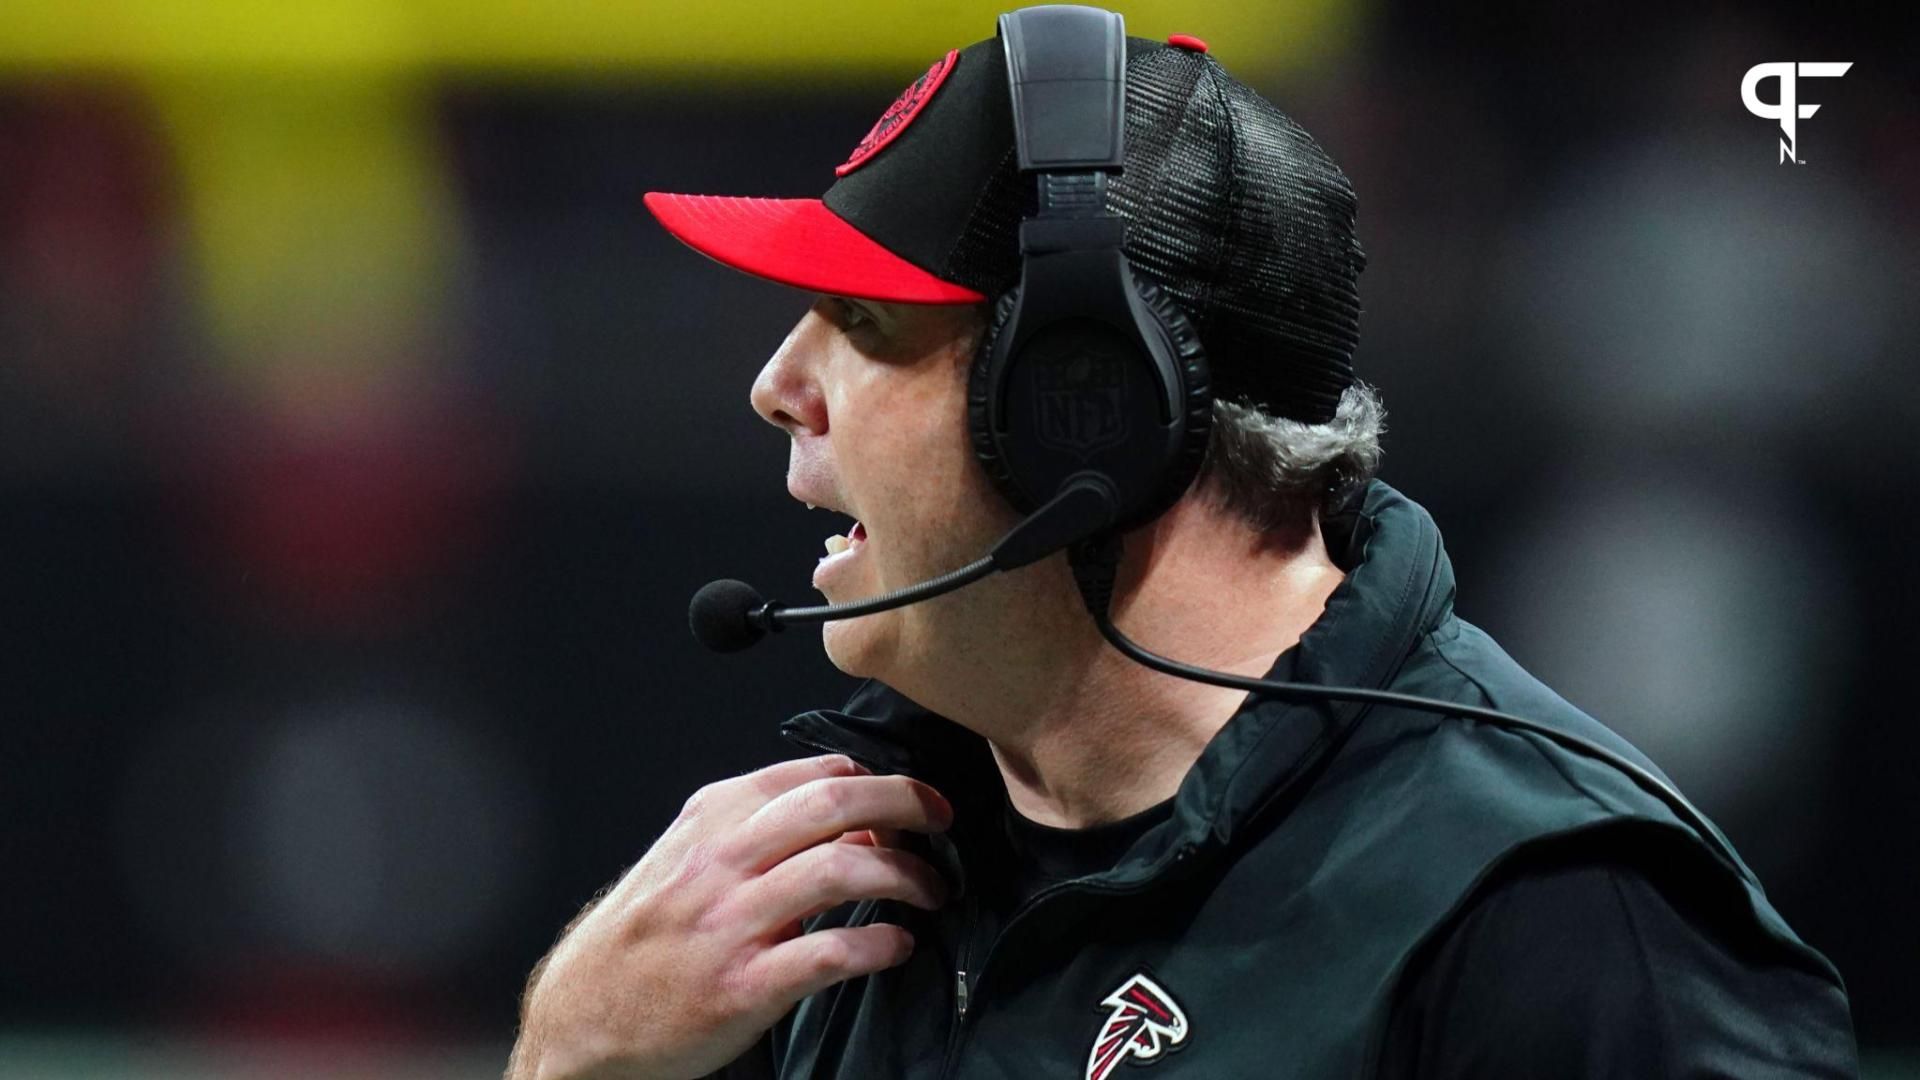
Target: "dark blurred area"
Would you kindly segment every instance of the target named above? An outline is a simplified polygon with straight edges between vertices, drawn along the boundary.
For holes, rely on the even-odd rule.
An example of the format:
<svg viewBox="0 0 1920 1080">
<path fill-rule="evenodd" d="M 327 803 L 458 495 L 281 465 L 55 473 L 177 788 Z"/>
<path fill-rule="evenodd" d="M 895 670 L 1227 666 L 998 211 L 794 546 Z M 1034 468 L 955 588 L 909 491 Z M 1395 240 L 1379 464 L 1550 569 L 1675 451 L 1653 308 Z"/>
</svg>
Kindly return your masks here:
<svg viewBox="0 0 1920 1080">
<path fill-rule="evenodd" d="M 642 210 L 644 190 L 813 196 L 918 65 L 799 70 L 601 63 L 498 72 L 479 62 L 391 69 L 53 63 L 0 43 L 0 931 L 0 1076 L 497 1075 L 524 977 L 572 913 L 641 854 L 697 785 L 784 757 L 777 722 L 851 691 L 806 630 L 737 657 L 705 653 L 686 632 L 686 600 L 710 578 L 735 576 L 800 602 L 824 532 L 784 491 L 787 441 L 748 408 L 748 385 L 809 298 L 726 270 L 678 246 Z M 1909 694 L 1920 534 L 1920 303 L 1920 54 L 1913 7 L 1445 4 L 1330 8 L 1281 54 L 1213 33 L 1209 6 L 1128 13 L 1135 34 L 1191 33 L 1308 128 L 1354 180 L 1368 262 L 1360 369 L 1390 410 L 1384 478 L 1433 512 L 1459 572 L 1459 609 L 1563 695 L 1639 743 L 1725 828 L 1798 933 L 1841 968 L 1873 1075 L 1920 1075 L 1914 711 Z M 1778 162 L 1778 127 L 1741 106 L 1742 73 L 1777 60 L 1852 60 L 1845 77 L 1801 80 L 1800 164 Z M 924 41 L 925 57 L 991 32 L 995 6 L 969 11 L 962 38 Z"/>
</svg>

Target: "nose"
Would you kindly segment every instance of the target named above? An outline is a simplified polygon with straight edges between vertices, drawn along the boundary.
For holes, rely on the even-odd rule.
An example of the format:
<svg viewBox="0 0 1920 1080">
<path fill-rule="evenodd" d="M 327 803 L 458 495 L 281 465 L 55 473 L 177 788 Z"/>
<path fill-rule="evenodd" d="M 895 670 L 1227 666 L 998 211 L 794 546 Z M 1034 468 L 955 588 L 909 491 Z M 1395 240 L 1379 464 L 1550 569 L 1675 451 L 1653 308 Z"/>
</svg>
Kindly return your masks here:
<svg viewBox="0 0 1920 1080">
<path fill-rule="evenodd" d="M 760 416 L 793 436 L 825 434 L 828 428 L 825 400 L 817 375 L 822 343 L 821 329 L 826 325 L 816 312 L 809 310 L 800 320 L 761 370 L 752 387 L 750 398 L 753 407 Z"/>
</svg>

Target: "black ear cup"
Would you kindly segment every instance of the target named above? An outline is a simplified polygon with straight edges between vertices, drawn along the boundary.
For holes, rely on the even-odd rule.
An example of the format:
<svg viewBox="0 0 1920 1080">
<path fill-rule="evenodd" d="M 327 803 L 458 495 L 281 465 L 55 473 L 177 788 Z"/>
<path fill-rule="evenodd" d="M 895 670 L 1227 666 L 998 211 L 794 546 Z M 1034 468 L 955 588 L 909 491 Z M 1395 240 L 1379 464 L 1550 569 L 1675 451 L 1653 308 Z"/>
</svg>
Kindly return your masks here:
<svg viewBox="0 0 1920 1080">
<path fill-rule="evenodd" d="M 1180 377 L 1174 399 L 1180 402 L 1185 421 L 1180 425 L 1177 448 L 1171 450 L 1153 495 L 1141 506 L 1136 524 L 1155 519 L 1172 507 L 1188 491 L 1204 460 L 1213 423 L 1213 397 L 1210 367 L 1197 330 L 1182 308 L 1153 282 L 1137 275 L 1129 275 L 1143 306 L 1153 314 L 1171 350 L 1169 361 Z"/>
<path fill-rule="evenodd" d="M 993 485 L 1019 513 L 1028 513 L 1047 501 L 1077 474 L 1091 470 L 1104 476 L 1119 497 L 1118 530 L 1144 524 L 1168 510 L 1189 487 L 1204 457 L 1212 416 L 1210 376 L 1198 335 L 1183 312 L 1153 284 L 1126 273 L 1133 326 L 1122 329 L 1107 321 L 1068 315 L 1032 325 L 1018 287 L 996 302 L 969 374 L 969 423 L 974 450 Z"/>
<path fill-rule="evenodd" d="M 996 349 L 1005 338 L 1006 328 L 1019 304 L 1020 289 L 1016 286 L 1001 295 L 993 305 L 970 368 L 968 398 L 969 429 L 973 448 L 989 479 L 1002 497 L 1020 513 L 1029 513 L 1039 503 L 1027 495 L 1014 480 L 1003 454 L 1001 442 L 993 434 L 993 419 L 989 414 L 988 403 L 1002 398 L 991 376 Z"/>
</svg>

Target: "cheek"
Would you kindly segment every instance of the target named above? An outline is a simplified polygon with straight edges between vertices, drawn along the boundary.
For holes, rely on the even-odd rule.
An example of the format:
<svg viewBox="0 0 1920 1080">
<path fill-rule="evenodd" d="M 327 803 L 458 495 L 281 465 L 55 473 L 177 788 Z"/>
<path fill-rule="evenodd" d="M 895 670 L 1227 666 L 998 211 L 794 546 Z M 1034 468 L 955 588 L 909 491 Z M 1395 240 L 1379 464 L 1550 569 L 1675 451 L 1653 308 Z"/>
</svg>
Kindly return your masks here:
<svg viewBox="0 0 1920 1080">
<path fill-rule="evenodd" d="M 849 395 L 840 405 L 848 422 L 834 425 L 836 456 L 850 495 L 861 508 L 871 534 L 885 538 L 879 561 L 908 573 L 946 572 L 960 555 L 965 562 L 982 554 L 1020 518 L 993 488 L 974 453 L 967 423 L 964 365 L 929 362 L 912 374 L 896 370 L 863 383 L 846 383 Z"/>
<path fill-rule="evenodd" d="M 884 504 L 884 516 L 874 533 L 884 538 L 876 547 L 875 570 L 883 576 L 876 584 L 890 590 L 947 573 L 986 555 L 1019 518 L 992 488 L 981 467 L 972 457 L 950 449 L 933 468 L 902 476 L 894 498 Z"/>
<path fill-rule="evenodd" d="M 948 540 L 977 537 L 1001 511 L 1011 512 L 992 487 L 974 453 L 962 416 L 918 425 L 875 464 L 885 472 L 880 484 L 888 493 L 884 505 L 896 511 L 887 516 L 914 532 Z"/>
</svg>

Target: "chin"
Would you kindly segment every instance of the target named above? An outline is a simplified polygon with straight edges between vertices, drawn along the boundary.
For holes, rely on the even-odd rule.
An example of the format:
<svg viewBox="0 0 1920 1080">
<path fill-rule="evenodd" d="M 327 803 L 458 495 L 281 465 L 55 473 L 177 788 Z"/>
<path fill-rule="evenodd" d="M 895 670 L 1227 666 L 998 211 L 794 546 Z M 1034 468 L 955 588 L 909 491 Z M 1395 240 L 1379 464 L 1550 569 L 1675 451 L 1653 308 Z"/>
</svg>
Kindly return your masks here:
<svg viewBox="0 0 1920 1080">
<path fill-rule="evenodd" d="M 856 678 L 880 678 L 880 666 L 876 661 L 883 624 L 891 622 L 892 613 L 882 613 L 853 619 L 830 621 L 822 625 L 822 641 L 829 660 L 843 673 Z"/>
</svg>

